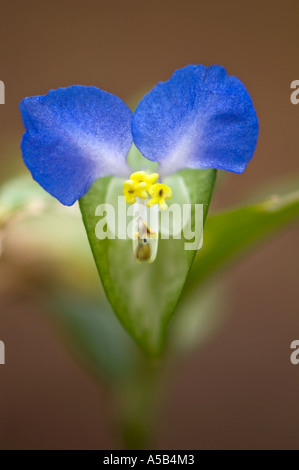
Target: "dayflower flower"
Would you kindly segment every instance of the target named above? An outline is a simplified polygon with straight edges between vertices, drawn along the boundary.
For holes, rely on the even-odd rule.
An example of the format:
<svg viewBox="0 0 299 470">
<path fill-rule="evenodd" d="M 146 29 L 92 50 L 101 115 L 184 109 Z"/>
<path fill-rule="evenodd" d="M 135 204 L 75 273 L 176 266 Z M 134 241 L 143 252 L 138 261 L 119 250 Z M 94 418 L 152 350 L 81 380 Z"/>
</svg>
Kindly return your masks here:
<svg viewBox="0 0 299 470">
<path fill-rule="evenodd" d="M 242 173 L 253 155 L 258 137 L 258 121 L 252 101 L 245 87 L 238 78 L 228 75 L 225 69 L 219 66 L 188 65 L 174 73 L 168 81 L 159 83 L 141 100 L 134 114 L 120 98 L 95 87 L 76 85 L 49 91 L 48 95 L 29 97 L 21 101 L 20 108 L 26 130 L 21 146 L 24 161 L 36 181 L 47 191 L 65 205 L 70 205 L 87 193 L 94 181 L 103 176 L 119 176 L 124 178 L 124 194 L 129 205 L 136 202 L 136 197 L 147 199 L 148 207 L 158 204 L 163 211 L 167 208 L 166 199 L 170 199 L 176 188 L 170 188 L 163 183 L 164 176 L 186 168 L 193 169 L 213 168 Z M 149 175 L 142 171 L 131 174 L 126 158 L 133 141 L 144 157 L 159 164 L 159 172 Z"/>
</svg>

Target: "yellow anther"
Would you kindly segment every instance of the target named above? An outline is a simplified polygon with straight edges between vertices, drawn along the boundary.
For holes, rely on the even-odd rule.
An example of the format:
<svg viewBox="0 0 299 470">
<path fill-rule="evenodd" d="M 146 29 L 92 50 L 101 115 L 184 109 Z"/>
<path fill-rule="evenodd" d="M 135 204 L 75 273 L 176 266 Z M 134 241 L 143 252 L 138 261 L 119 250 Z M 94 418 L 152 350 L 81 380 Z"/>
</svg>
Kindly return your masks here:
<svg viewBox="0 0 299 470">
<path fill-rule="evenodd" d="M 147 199 L 148 195 L 146 189 L 146 183 L 144 182 L 137 183 L 131 180 L 126 180 L 124 183 L 124 188 L 123 193 L 126 198 L 126 202 L 129 204 L 132 204 L 136 202 L 136 197 L 139 197 L 143 199 Z"/>
<path fill-rule="evenodd" d="M 149 191 L 150 187 L 154 184 L 159 177 L 159 174 L 157 173 L 147 174 L 143 171 L 139 171 L 134 173 L 130 176 L 130 178 L 131 180 L 137 183 L 141 183 L 145 182 L 146 184 L 146 190 Z"/>
<path fill-rule="evenodd" d="M 153 230 L 150 229 L 150 228 L 145 221 L 140 220 L 139 223 L 139 231 L 135 232 L 134 236 L 135 238 L 146 239 L 148 238 L 155 239 L 157 238 L 157 232 Z"/>
<path fill-rule="evenodd" d="M 129 204 L 132 204 L 136 202 L 136 196 L 143 199 L 147 199 L 148 195 L 148 192 L 152 186 L 159 176 L 156 172 L 148 175 L 143 171 L 139 171 L 132 174 L 129 180 L 124 181 L 124 189 L 123 193 L 126 198 L 126 202 Z"/>
<path fill-rule="evenodd" d="M 165 211 L 168 207 L 165 201 L 165 199 L 170 199 L 172 196 L 172 191 L 170 187 L 165 184 L 158 183 L 152 185 L 149 190 L 149 194 L 152 198 L 147 202 L 147 206 L 150 207 L 154 206 L 155 204 L 159 204 L 160 209 Z"/>
</svg>

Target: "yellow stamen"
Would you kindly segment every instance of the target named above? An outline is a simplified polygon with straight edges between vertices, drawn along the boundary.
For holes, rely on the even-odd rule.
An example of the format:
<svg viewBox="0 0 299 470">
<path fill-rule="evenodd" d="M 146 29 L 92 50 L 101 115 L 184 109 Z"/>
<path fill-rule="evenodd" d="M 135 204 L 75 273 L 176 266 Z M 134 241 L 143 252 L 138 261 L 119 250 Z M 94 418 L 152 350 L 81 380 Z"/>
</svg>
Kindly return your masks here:
<svg viewBox="0 0 299 470">
<path fill-rule="evenodd" d="M 147 199 L 148 195 L 146 189 L 146 184 L 145 182 L 135 183 L 134 181 L 130 180 L 126 180 L 124 183 L 124 188 L 123 193 L 126 198 L 126 202 L 129 204 L 132 204 L 136 202 L 136 197 L 139 197 L 143 199 Z"/>
<path fill-rule="evenodd" d="M 147 202 L 147 206 L 150 207 L 154 206 L 155 204 L 159 204 L 160 209 L 165 211 L 168 207 L 165 201 L 165 199 L 170 199 L 172 196 L 172 191 L 170 187 L 165 184 L 159 183 L 152 185 L 149 190 L 149 194 L 152 198 Z"/>
<path fill-rule="evenodd" d="M 159 177 L 158 173 L 153 173 L 148 175 L 143 171 L 139 171 L 132 174 L 129 180 L 124 181 L 124 189 L 123 193 L 126 198 L 126 202 L 129 204 L 132 204 L 136 202 L 136 197 L 143 199 L 148 199 L 148 193 L 150 189 L 154 183 Z"/>
<path fill-rule="evenodd" d="M 159 177 L 159 174 L 157 173 L 153 173 L 148 175 L 143 171 L 139 171 L 134 173 L 129 178 L 137 184 L 145 182 L 146 184 L 146 190 L 149 191 L 150 187 L 154 184 Z"/>
</svg>

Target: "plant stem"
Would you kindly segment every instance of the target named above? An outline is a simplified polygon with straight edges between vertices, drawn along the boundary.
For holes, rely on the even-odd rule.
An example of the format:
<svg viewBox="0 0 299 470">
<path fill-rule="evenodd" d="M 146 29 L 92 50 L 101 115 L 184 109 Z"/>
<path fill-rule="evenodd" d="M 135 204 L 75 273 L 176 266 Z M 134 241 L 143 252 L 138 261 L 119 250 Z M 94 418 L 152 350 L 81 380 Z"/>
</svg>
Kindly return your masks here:
<svg viewBox="0 0 299 470">
<path fill-rule="evenodd" d="M 154 443 L 154 434 L 153 432 L 155 420 L 157 416 L 158 395 L 160 380 L 160 364 L 143 360 L 135 372 L 133 377 L 128 378 L 121 386 L 116 396 L 118 403 L 118 412 L 120 415 L 120 423 L 122 439 L 124 448 L 129 450 L 149 449 Z"/>
</svg>

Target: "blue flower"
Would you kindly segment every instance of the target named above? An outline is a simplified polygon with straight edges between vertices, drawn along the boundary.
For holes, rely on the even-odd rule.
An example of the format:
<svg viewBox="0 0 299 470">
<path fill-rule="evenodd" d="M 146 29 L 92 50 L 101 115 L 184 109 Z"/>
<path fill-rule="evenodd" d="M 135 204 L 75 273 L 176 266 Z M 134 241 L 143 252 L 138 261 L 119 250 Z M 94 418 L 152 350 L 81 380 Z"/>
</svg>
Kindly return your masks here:
<svg viewBox="0 0 299 470">
<path fill-rule="evenodd" d="M 198 169 L 214 168 L 240 173 L 244 171 L 255 150 L 258 134 L 258 120 L 250 97 L 244 85 L 235 76 L 229 76 L 224 68 L 216 65 L 210 67 L 190 65 L 175 72 L 168 81 L 160 83 L 142 99 L 133 115 L 131 111 L 121 99 L 97 88 L 76 85 L 51 91 L 46 95 L 26 98 L 20 102 L 20 109 L 26 130 L 21 146 L 24 161 L 36 181 L 47 191 L 65 205 L 71 205 L 88 191 L 93 182 L 100 177 L 111 175 L 127 177 L 130 173 L 126 158 L 133 141 L 145 158 L 160 163 L 159 173 L 163 176 L 185 168 Z"/>
</svg>

